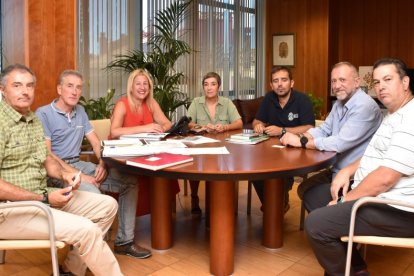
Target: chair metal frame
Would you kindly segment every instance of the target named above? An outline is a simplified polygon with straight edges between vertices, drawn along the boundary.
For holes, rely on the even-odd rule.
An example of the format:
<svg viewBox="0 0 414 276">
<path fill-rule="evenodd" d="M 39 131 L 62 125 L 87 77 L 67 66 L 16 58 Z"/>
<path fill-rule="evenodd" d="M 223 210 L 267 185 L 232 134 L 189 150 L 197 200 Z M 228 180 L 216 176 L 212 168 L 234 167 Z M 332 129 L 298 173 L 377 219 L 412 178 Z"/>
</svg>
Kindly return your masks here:
<svg viewBox="0 0 414 276">
<path fill-rule="evenodd" d="M 388 204 L 407 207 L 414 208 L 414 204 L 412 203 L 404 202 L 393 200 L 375 197 L 364 197 L 357 200 L 353 206 L 351 214 L 349 232 L 348 236 L 341 237 L 341 240 L 345 242 L 348 241 L 347 252 L 345 275 L 349 276 L 351 268 L 352 248 L 354 242 L 365 244 L 369 244 L 398 247 L 414 248 L 414 238 L 387 237 L 375 236 L 355 236 L 354 234 L 356 214 L 360 206 L 369 203 L 373 203 Z"/>
<path fill-rule="evenodd" d="M 57 247 L 62 248 L 65 246 L 65 242 L 60 242 L 55 240 L 55 225 L 52 213 L 49 206 L 45 204 L 38 201 L 21 201 L 15 202 L 0 203 L 0 209 L 12 208 L 27 207 L 33 207 L 38 208 L 43 211 L 46 216 L 48 222 L 49 240 L 0 240 L 0 264 L 3 264 L 5 261 L 5 249 L 23 249 L 46 248 L 50 248 L 52 262 L 53 274 L 55 276 L 59 275 L 59 270 L 57 252 Z"/>
</svg>

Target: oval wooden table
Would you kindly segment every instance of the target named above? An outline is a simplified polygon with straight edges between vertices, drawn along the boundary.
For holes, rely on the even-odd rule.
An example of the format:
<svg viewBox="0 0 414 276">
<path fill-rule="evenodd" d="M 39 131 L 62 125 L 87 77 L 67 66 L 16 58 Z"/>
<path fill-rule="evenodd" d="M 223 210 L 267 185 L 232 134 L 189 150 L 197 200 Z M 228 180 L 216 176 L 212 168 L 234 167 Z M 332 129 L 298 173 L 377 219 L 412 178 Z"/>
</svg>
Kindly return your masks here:
<svg viewBox="0 0 414 276">
<path fill-rule="evenodd" d="M 263 221 L 263 246 L 270 248 L 278 248 L 283 246 L 283 223 L 284 211 L 283 204 L 284 192 L 283 177 L 301 175 L 328 167 L 334 163 L 336 153 L 296 148 L 277 148 L 271 146 L 281 144 L 276 137 L 255 145 L 234 144 L 224 140 L 231 134 L 240 132 L 240 130 L 222 134 L 208 135 L 212 138 L 220 140 L 219 142 L 188 147 L 216 147 L 225 146 L 231 154 L 225 155 L 194 155 L 194 161 L 157 171 L 148 170 L 126 165 L 124 159 L 104 158 L 105 162 L 123 171 L 152 176 L 151 205 L 151 240 L 153 249 L 168 249 L 173 245 L 172 230 L 172 215 L 170 201 L 170 186 L 169 178 L 177 179 L 206 180 L 210 188 L 210 272 L 214 275 L 229 275 L 233 273 L 234 267 L 235 199 L 235 181 L 244 180 L 265 180 L 265 195 Z"/>
</svg>

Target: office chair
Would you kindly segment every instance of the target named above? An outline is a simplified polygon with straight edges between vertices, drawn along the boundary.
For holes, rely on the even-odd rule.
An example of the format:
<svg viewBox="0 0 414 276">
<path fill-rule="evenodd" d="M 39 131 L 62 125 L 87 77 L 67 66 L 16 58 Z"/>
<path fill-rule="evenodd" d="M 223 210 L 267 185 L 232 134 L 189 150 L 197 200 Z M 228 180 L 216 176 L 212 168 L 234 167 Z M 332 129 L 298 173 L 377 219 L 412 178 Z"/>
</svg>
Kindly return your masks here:
<svg viewBox="0 0 414 276">
<path fill-rule="evenodd" d="M 414 208 L 414 204 L 393 200 L 386 199 L 375 197 L 363 197 L 356 201 L 353 206 L 351 214 L 349 232 L 348 236 L 341 237 L 341 241 L 348 242 L 347 250 L 347 254 L 345 275 L 348 276 L 350 275 L 353 241 L 354 242 L 362 244 L 367 244 L 398 247 L 410 248 L 414 248 L 414 238 L 385 237 L 379 236 L 355 236 L 354 234 L 356 214 L 360 206 L 369 203 L 389 204 L 407 207 Z"/>
</svg>

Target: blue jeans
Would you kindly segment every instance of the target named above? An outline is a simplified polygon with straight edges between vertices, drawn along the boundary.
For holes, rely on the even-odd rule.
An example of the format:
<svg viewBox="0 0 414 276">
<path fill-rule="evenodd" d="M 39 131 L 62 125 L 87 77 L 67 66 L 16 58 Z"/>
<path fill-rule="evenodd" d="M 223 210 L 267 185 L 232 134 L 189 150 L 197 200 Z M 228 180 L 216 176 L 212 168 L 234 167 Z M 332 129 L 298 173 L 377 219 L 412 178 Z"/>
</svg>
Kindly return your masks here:
<svg viewBox="0 0 414 276">
<path fill-rule="evenodd" d="M 114 168 L 109 168 L 108 175 L 104 182 L 101 184 L 100 189 L 107 192 L 119 193 L 118 206 L 118 221 L 119 219 L 117 235 L 115 241 L 115 246 L 123 245 L 134 241 L 134 236 L 136 212 L 138 198 L 138 190 L 137 179 L 135 176 L 123 173 Z M 75 163 L 69 164 L 73 167 L 82 171 L 82 173 L 92 176 L 95 174 L 96 164 L 90 162 L 80 161 Z M 96 193 L 100 193 L 99 189 L 90 183 L 82 182 L 80 186 L 79 190 L 87 191 Z"/>
</svg>

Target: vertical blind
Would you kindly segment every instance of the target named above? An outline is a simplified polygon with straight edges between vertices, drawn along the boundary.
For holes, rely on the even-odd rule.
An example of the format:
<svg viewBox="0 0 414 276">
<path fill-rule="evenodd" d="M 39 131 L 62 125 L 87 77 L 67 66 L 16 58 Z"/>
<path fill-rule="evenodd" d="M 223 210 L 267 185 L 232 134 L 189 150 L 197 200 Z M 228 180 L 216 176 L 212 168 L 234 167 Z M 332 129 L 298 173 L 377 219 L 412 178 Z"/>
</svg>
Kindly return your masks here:
<svg viewBox="0 0 414 276">
<path fill-rule="evenodd" d="M 83 93 L 88 98 L 96 98 L 105 95 L 108 89 L 115 88 L 116 92 L 118 96 L 125 92 L 127 75 L 120 72 L 107 72 L 105 69 L 106 65 L 117 55 L 123 54 L 137 46 L 134 39 L 136 35 L 136 29 L 130 21 L 135 20 L 129 16 L 135 10 L 134 1 L 126 0 L 78 0 L 78 66 L 78 70 L 84 75 L 85 83 Z"/>
<path fill-rule="evenodd" d="M 209 71 L 215 71 L 221 75 L 222 79 L 222 87 L 223 95 L 232 98 L 251 98 L 256 96 L 256 41 L 255 37 L 256 27 L 256 9 L 254 0 L 242 0 L 238 1 L 228 0 L 200 0 L 198 6 L 198 17 L 197 48 L 198 52 L 197 61 L 197 71 L 199 83 L 198 95 L 202 94 L 201 83 L 202 76 Z"/>
<path fill-rule="evenodd" d="M 191 98 L 202 95 L 201 77 L 208 72 L 214 71 L 222 76 L 222 95 L 232 98 L 256 98 L 256 0 L 194 0 L 190 7 L 191 11 L 180 28 L 180 38 L 188 42 L 196 52 L 186 56 L 177 62 L 176 69 L 184 73 L 186 78 L 180 87 L 181 91 L 185 93 Z M 85 85 L 86 97 L 96 98 L 105 94 L 108 88 L 115 88 L 117 96 L 124 92 L 127 75 L 120 73 L 109 73 L 102 69 L 117 55 L 122 54 L 135 48 L 146 49 L 146 35 L 154 30 L 147 29 L 151 25 L 156 12 L 167 7 L 175 0 L 78 0 L 78 23 L 79 37 L 78 68 L 84 74 L 87 86 Z"/>
</svg>

